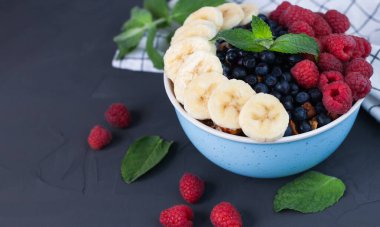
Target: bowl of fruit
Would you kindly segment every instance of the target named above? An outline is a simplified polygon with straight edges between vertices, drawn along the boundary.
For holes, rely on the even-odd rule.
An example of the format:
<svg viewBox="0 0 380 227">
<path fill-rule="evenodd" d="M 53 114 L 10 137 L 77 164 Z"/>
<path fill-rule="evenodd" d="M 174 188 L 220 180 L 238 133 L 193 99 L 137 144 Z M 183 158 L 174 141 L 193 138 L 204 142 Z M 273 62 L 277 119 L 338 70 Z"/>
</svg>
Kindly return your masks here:
<svg viewBox="0 0 380 227">
<path fill-rule="evenodd" d="M 251 4 L 226 3 L 217 7 L 203 7 L 191 14 L 173 36 L 170 47 L 165 54 L 164 84 L 166 92 L 175 110 L 181 126 L 191 142 L 203 155 L 218 166 L 240 175 L 261 178 L 272 178 L 289 176 L 309 169 L 326 159 L 338 148 L 352 128 L 363 100 L 372 87 L 369 79 L 373 73 L 373 68 L 365 59 L 371 53 L 371 45 L 364 38 L 344 34 L 349 28 L 350 24 L 347 17 L 335 10 L 330 10 L 325 13 L 316 13 L 284 1 L 274 11 L 267 14 L 259 14 L 257 7 Z"/>
</svg>

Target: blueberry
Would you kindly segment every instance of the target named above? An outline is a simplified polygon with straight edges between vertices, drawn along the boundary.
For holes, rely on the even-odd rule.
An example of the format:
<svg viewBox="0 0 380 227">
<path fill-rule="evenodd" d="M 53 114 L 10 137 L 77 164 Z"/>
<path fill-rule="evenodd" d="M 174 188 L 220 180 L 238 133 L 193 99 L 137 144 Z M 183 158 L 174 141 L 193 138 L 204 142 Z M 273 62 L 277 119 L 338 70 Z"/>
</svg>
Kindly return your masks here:
<svg viewBox="0 0 380 227">
<path fill-rule="evenodd" d="M 273 68 L 271 74 L 272 76 L 276 77 L 280 77 L 282 75 L 282 71 L 280 67 L 276 66 L 274 67 Z"/>
<path fill-rule="evenodd" d="M 231 68 L 227 65 L 226 64 L 222 64 L 223 73 L 225 76 L 229 76 L 231 72 Z"/>
<path fill-rule="evenodd" d="M 217 54 L 216 54 L 219 59 L 222 63 L 225 61 L 225 54 L 222 52 L 217 52 Z"/>
<path fill-rule="evenodd" d="M 322 113 L 320 114 L 318 114 L 316 118 L 318 123 L 318 127 L 322 127 L 322 126 L 326 125 L 331 122 L 331 120 L 326 114 Z"/>
<path fill-rule="evenodd" d="M 268 19 L 267 23 L 271 29 L 276 29 L 278 25 L 275 21 L 269 20 Z"/>
<path fill-rule="evenodd" d="M 243 66 L 247 68 L 247 69 L 251 69 L 255 68 L 256 64 L 256 62 L 255 58 L 252 57 L 252 56 L 248 56 L 244 58 L 243 61 Z"/>
<path fill-rule="evenodd" d="M 259 14 L 258 17 L 263 20 L 266 21 L 268 20 L 267 16 L 263 14 Z"/>
<path fill-rule="evenodd" d="M 303 133 L 308 132 L 312 130 L 311 125 L 306 121 L 302 121 L 299 125 L 299 126 L 298 128 L 301 133 Z"/>
<path fill-rule="evenodd" d="M 247 54 L 248 53 L 242 50 L 239 50 L 238 53 L 239 56 L 242 57 L 246 56 Z"/>
<path fill-rule="evenodd" d="M 254 86 L 253 90 L 254 89 L 256 93 L 267 93 L 269 92 L 269 88 L 263 83 L 258 83 Z"/>
<path fill-rule="evenodd" d="M 294 65 L 299 62 L 303 60 L 303 57 L 299 55 L 290 55 L 288 58 L 288 62 L 292 65 Z"/>
<path fill-rule="evenodd" d="M 310 98 L 308 93 L 303 91 L 301 92 L 299 92 L 295 97 L 295 101 L 300 104 L 302 104 L 310 100 L 308 99 Z"/>
<path fill-rule="evenodd" d="M 238 59 L 239 56 L 237 51 L 234 49 L 229 49 L 226 54 L 226 59 L 225 57 L 226 62 L 230 63 L 231 64 L 235 63 Z"/>
<path fill-rule="evenodd" d="M 293 119 L 300 122 L 301 121 L 303 121 L 307 119 L 307 111 L 302 107 L 297 107 L 297 109 L 296 107 L 292 113 Z"/>
<path fill-rule="evenodd" d="M 274 96 L 278 99 L 280 100 L 282 96 L 281 93 L 280 93 L 277 91 L 272 91 L 270 94 Z"/>
<path fill-rule="evenodd" d="M 317 102 L 319 103 L 316 103 L 314 107 L 316 111 L 318 114 L 325 113 L 326 111 L 326 110 L 322 102 Z"/>
<path fill-rule="evenodd" d="M 279 82 L 275 85 L 274 89 L 275 87 L 275 90 L 283 94 L 288 94 L 290 89 L 290 86 L 288 82 L 284 80 L 283 80 Z"/>
<path fill-rule="evenodd" d="M 269 68 L 268 70 L 268 65 L 264 63 L 260 63 L 256 66 L 255 71 L 257 75 L 259 75 L 266 76 L 264 75 L 268 74 Z"/>
<path fill-rule="evenodd" d="M 262 53 L 261 51 L 260 57 L 261 61 L 268 64 L 273 64 L 275 61 L 276 56 L 275 55 L 273 52 L 267 51 L 263 51 Z"/>
<path fill-rule="evenodd" d="M 235 68 L 232 71 L 232 76 L 237 79 L 242 79 L 247 76 L 247 73 L 245 69 L 246 68 L 240 67 L 239 66 Z"/>
<path fill-rule="evenodd" d="M 315 88 L 310 90 L 309 89 L 308 93 L 312 102 L 315 103 L 320 102 L 322 99 L 322 92 L 317 88 Z"/>
<path fill-rule="evenodd" d="M 298 94 L 299 90 L 299 86 L 295 83 L 290 83 L 290 94 L 296 96 Z"/>
<path fill-rule="evenodd" d="M 290 82 L 292 81 L 292 76 L 289 72 L 285 72 L 282 74 L 282 78 L 287 81 Z"/>
<path fill-rule="evenodd" d="M 254 75 L 247 75 L 249 76 L 245 77 L 244 81 L 250 85 L 252 88 L 255 84 L 256 86 L 257 81 L 257 77 Z"/>
<path fill-rule="evenodd" d="M 286 96 L 285 96 L 281 98 L 281 102 L 292 102 L 293 104 L 294 100 L 293 97 L 289 95 L 288 95 Z"/>
<path fill-rule="evenodd" d="M 277 34 L 279 36 L 281 36 L 287 34 L 288 32 L 284 30 L 280 30 Z"/>
<path fill-rule="evenodd" d="M 293 102 L 287 101 L 286 101 L 282 103 L 285 109 L 288 110 L 293 110 L 294 106 L 293 107 Z"/>
<path fill-rule="evenodd" d="M 289 125 L 286 130 L 284 135 L 285 137 L 290 136 L 292 135 L 292 131 L 290 125 Z"/>
<path fill-rule="evenodd" d="M 267 76 L 265 79 L 265 84 L 270 87 L 273 87 L 277 82 L 277 81 L 276 77 L 272 76 Z"/>
</svg>

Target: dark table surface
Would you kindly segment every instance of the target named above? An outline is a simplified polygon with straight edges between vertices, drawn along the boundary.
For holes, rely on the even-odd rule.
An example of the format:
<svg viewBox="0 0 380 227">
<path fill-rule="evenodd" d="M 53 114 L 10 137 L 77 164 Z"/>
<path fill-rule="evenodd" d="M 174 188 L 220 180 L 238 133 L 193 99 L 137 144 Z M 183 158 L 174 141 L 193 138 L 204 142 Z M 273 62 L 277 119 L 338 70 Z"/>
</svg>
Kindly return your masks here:
<svg viewBox="0 0 380 227">
<path fill-rule="evenodd" d="M 275 190 L 295 177 L 268 180 L 250 179 L 224 171 L 207 160 L 194 148 L 182 131 L 164 91 L 161 75 L 118 70 L 110 67 L 115 48 L 111 38 L 119 31 L 120 24 L 129 16 L 130 7 L 142 2 L 135 0 L 54 0 L 46 1 L 26 0 L 22 1 L 0 0 L 0 226 L 60 226 L 64 227 L 89 226 L 134 226 L 138 227 L 159 226 L 158 219 L 161 210 L 175 204 L 183 203 L 178 191 L 178 180 L 185 170 L 201 175 L 207 182 L 207 191 L 201 202 L 193 206 L 196 215 L 195 226 L 210 226 L 209 213 L 213 205 L 223 200 L 232 202 L 241 212 L 246 226 L 380 226 L 380 125 L 365 112 L 361 111 L 353 129 L 346 140 L 334 154 L 315 169 L 342 179 L 347 184 L 347 191 L 339 203 L 321 213 L 306 215 L 294 212 L 274 213 L 271 208 Z M 141 136 L 156 134 L 176 142 L 170 153 L 159 166 L 136 182 L 130 185 L 123 183 L 119 173 L 121 158 L 133 140 Z M 90 128 L 96 124 L 106 125 L 103 115 L 106 108 L 113 102 L 125 102 L 133 113 L 134 123 L 131 128 L 124 130 L 111 129 L 115 138 L 113 144 L 100 152 L 94 152 L 88 148 L 86 141 Z"/>
</svg>

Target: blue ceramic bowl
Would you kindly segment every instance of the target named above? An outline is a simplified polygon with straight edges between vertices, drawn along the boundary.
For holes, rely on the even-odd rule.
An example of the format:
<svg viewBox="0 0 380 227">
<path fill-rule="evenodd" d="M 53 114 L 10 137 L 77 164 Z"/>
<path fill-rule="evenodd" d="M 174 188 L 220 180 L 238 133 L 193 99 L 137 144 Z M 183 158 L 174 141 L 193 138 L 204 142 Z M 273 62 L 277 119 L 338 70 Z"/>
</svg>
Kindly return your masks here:
<svg viewBox="0 0 380 227">
<path fill-rule="evenodd" d="M 217 165 L 225 169 L 234 173 L 246 176 L 260 178 L 274 178 L 287 176 L 299 173 L 311 168 L 324 160 L 332 154 L 340 145 L 346 137 L 354 123 L 363 100 L 359 100 L 351 109 L 349 112 L 343 115 L 329 124 L 313 131 L 293 136 L 282 138 L 276 142 L 266 143 L 257 142 L 247 137 L 237 136 L 221 132 L 207 126 L 195 119 L 189 116 L 179 103 L 177 102 L 173 93 L 172 84 L 168 78 L 164 76 L 165 89 L 168 96 L 175 109 L 179 121 L 185 133 L 193 144 L 204 156 Z"/>
</svg>

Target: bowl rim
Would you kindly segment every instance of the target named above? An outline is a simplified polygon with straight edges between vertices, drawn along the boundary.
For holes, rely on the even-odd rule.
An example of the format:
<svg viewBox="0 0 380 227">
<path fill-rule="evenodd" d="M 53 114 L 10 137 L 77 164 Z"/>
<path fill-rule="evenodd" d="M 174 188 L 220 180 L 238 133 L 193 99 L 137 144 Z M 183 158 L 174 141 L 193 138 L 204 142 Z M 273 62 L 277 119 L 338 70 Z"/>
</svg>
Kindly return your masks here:
<svg viewBox="0 0 380 227">
<path fill-rule="evenodd" d="M 239 136 L 226 133 L 219 131 L 208 126 L 202 123 L 198 120 L 190 116 L 183 108 L 175 98 L 171 84 L 170 80 L 164 73 L 163 77 L 165 90 L 168 97 L 170 101 L 176 110 L 187 120 L 200 129 L 213 135 L 219 137 L 229 140 L 242 143 L 255 144 L 277 144 L 293 142 L 301 140 L 318 135 L 336 126 L 342 122 L 355 112 L 361 105 L 364 99 L 364 98 L 360 99 L 353 105 L 349 111 L 330 123 L 320 128 L 304 133 L 287 137 L 283 137 L 278 140 L 271 142 L 262 142 L 256 141 L 248 137 Z"/>
</svg>

